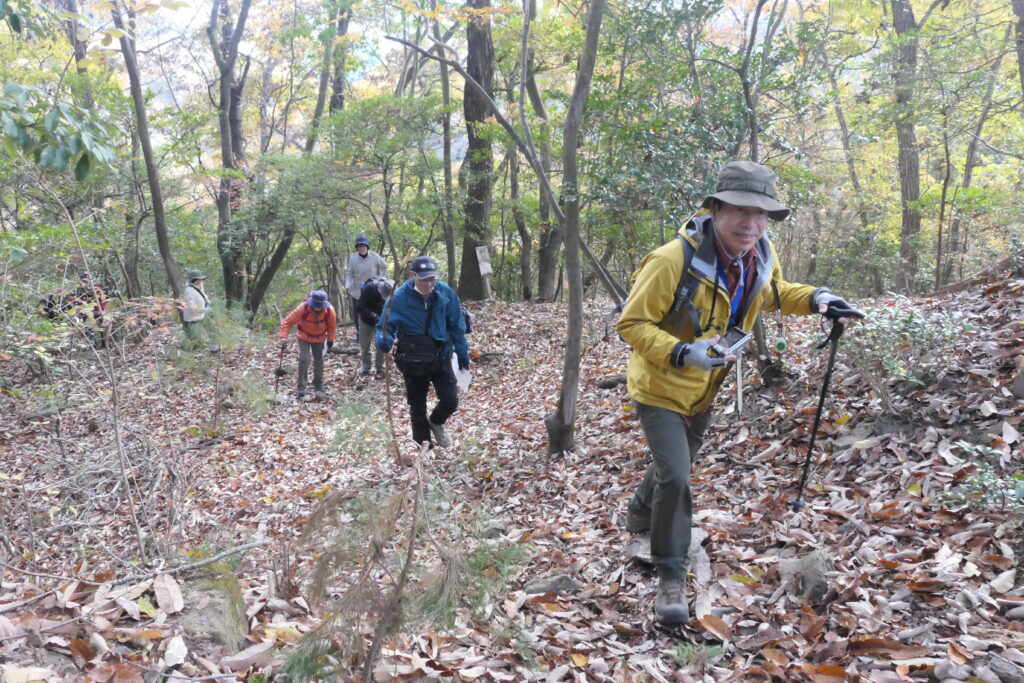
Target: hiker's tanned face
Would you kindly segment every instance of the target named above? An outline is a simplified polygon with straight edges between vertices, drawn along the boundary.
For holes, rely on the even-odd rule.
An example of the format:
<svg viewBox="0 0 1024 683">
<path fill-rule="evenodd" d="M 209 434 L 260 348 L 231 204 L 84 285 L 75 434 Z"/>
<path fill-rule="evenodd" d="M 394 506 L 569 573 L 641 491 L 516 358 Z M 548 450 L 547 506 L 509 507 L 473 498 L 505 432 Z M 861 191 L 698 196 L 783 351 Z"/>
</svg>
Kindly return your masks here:
<svg viewBox="0 0 1024 683">
<path fill-rule="evenodd" d="M 733 205 L 721 201 L 718 206 L 712 210 L 713 223 L 718 239 L 727 252 L 734 257 L 754 247 L 757 242 L 764 234 L 769 220 L 767 213 L 759 207 Z"/>
</svg>

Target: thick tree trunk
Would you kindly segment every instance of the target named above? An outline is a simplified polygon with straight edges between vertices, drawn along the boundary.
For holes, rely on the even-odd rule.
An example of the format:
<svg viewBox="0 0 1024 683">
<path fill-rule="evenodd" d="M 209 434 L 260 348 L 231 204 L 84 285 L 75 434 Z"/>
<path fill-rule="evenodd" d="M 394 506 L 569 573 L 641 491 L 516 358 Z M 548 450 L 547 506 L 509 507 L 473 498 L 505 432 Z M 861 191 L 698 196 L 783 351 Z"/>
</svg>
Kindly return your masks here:
<svg viewBox="0 0 1024 683">
<path fill-rule="evenodd" d="M 578 171 L 576 151 L 587 98 L 595 65 L 605 0 L 591 0 L 584 46 L 579 62 L 574 90 L 569 105 L 563 132 L 563 183 L 565 226 L 565 258 L 569 284 L 568 326 L 561 388 L 556 409 L 544 419 L 548 434 L 548 453 L 554 454 L 572 450 L 575 444 L 574 435 L 583 328 L 583 291 L 580 262 Z"/>
<path fill-rule="evenodd" d="M 129 78 L 130 89 L 134 106 L 139 143 L 141 147 L 146 168 L 153 210 L 158 248 L 174 298 L 180 298 L 183 292 L 182 281 L 179 269 L 173 257 L 170 246 L 158 170 L 151 142 L 145 105 L 145 99 L 141 82 L 132 34 L 125 30 L 120 2 L 112 5 L 112 18 L 116 27 L 123 32 L 119 40 Z"/>
<path fill-rule="evenodd" d="M 461 266 L 458 284 L 458 295 L 464 300 L 481 300 L 485 298 L 485 284 L 480 272 L 476 248 L 488 245 L 493 166 L 491 141 L 478 130 L 490 113 L 494 64 L 494 52 L 491 38 L 490 19 L 486 11 L 490 6 L 489 0 L 469 0 L 466 7 L 485 12 L 467 24 L 467 73 L 486 90 L 486 96 L 468 88 L 464 95 L 464 112 L 468 136 L 466 159 L 467 170 L 466 179 L 467 186 Z"/>
<path fill-rule="evenodd" d="M 910 0 L 890 0 L 894 26 L 899 42 L 895 52 L 894 74 L 895 82 L 894 96 L 896 107 L 895 127 L 897 133 L 902 212 L 897 286 L 902 292 L 911 293 L 915 288 L 917 269 L 917 240 L 920 232 L 921 218 L 917 205 L 920 199 L 920 165 L 915 123 L 915 111 L 913 98 L 917 61 L 918 39 L 916 33 L 918 29 Z"/>
</svg>

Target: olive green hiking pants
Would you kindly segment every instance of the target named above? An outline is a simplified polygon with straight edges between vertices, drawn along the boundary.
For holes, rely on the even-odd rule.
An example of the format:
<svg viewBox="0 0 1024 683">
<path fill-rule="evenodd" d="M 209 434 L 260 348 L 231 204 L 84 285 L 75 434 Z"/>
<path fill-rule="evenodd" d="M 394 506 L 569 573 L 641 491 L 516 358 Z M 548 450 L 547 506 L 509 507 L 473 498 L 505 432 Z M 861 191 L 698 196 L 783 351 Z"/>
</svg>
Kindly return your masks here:
<svg viewBox="0 0 1024 683">
<path fill-rule="evenodd" d="M 653 459 L 644 478 L 629 504 L 630 511 L 635 515 L 651 518 L 650 538 L 652 559 L 658 568 L 660 578 L 684 579 L 691 535 L 692 513 L 691 472 L 692 464 L 703 442 L 703 435 L 710 419 L 710 409 L 688 418 L 669 410 L 637 403 L 637 412 Z"/>
</svg>

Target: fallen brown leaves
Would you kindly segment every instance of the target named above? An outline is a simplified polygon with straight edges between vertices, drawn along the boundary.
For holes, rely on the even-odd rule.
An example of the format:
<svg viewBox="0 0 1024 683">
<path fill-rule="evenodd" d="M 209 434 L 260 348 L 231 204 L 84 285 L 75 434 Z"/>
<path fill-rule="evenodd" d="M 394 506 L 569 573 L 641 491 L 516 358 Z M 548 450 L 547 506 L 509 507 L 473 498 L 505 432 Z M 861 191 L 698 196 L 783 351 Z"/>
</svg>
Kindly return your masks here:
<svg viewBox="0 0 1024 683">
<path fill-rule="evenodd" d="M 1009 281 L 943 299 L 914 302 L 926 310 L 956 309 L 976 326 L 951 349 L 948 380 L 917 387 L 892 386 L 896 414 L 884 414 L 867 377 L 845 365 L 842 347 L 812 463 L 806 509 L 795 513 L 788 507 L 804 456 L 825 358 L 809 349 L 816 321 L 788 322 L 790 347 L 780 388 L 749 387 L 739 417 L 727 384 L 694 472 L 695 511 L 705 542 L 706 569 L 691 568 L 696 618 L 685 628 L 663 631 L 651 621 L 654 575 L 622 554 L 629 536 L 621 527 L 626 502 L 646 469 L 645 445 L 624 386 L 596 384 L 624 371 L 628 350 L 616 337 L 604 339 L 604 304 L 589 304 L 575 452 L 554 460 L 546 454 L 543 418 L 557 399 L 565 322 L 557 304 L 472 305 L 478 323 L 471 347 L 482 355 L 450 427 L 457 446 L 433 454 L 428 467 L 460 509 L 495 519 L 500 542 L 522 545 L 530 558 L 511 585 L 481 615 L 462 610 L 450 631 L 407 633 L 387 643 L 375 670 L 379 679 L 519 680 L 902 681 L 931 676 L 963 681 L 984 667 L 1024 666 L 1024 577 L 1018 569 L 1024 550 L 1020 517 L 991 505 L 942 497 L 979 471 L 955 446 L 961 439 L 993 448 L 996 467 L 1021 474 L 1021 402 L 1006 390 L 1023 352 L 1024 282 Z M 243 410 L 220 414 L 220 433 L 208 434 L 215 397 L 213 373 L 170 371 L 160 359 L 174 341 L 165 333 L 117 358 L 122 427 L 129 443 L 130 492 L 118 481 L 107 390 L 95 366 L 79 359 L 50 391 L 34 387 L 0 398 L 8 424 L 0 439 L 3 526 L 0 530 L 0 665 L 11 680 L 140 680 L 164 671 L 195 678 L 277 671 L 285 654 L 324 617 L 303 592 L 317 548 L 299 542 L 304 522 L 327 495 L 351 496 L 404 475 L 369 424 L 384 418 L 382 383 L 357 379 L 354 358 L 330 356 L 327 383 L 337 396 L 334 404 L 284 402 L 257 417 Z M 240 586 L 249 631 L 239 651 L 183 634 L 180 615 L 210 607 L 180 586 L 189 580 L 172 570 L 227 550 Z M 277 355 L 270 347 L 235 351 L 202 361 L 269 389 Z M 370 452 L 335 450 L 336 428 L 355 429 L 346 405 L 370 402 L 378 411 L 365 417 Z M 582 587 L 575 591 L 528 593 L 523 587 L 534 578 L 568 574 Z M 400 381 L 392 377 L 402 454 L 413 455 Z M 135 504 L 145 529 L 147 562 L 141 563 L 126 510 Z M 59 415 L 40 413 L 55 395 L 60 399 Z M 234 557 L 230 549 L 265 540 Z"/>
</svg>

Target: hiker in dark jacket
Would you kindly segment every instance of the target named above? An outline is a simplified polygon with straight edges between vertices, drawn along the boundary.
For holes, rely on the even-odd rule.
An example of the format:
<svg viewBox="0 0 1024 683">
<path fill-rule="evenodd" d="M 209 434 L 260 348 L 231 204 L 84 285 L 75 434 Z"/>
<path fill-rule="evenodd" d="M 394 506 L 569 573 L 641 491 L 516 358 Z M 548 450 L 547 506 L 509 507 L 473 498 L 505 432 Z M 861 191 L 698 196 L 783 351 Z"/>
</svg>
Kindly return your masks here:
<svg viewBox="0 0 1024 683">
<path fill-rule="evenodd" d="M 386 300 L 391 294 L 393 290 L 393 282 L 381 277 L 373 277 L 366 280 L 360 288 L 360 295 L 355 307 L 359 323 L 359 342 L 362 368 L 361 375 L 366 376 L 370 374 L 371 362 L 371 342 L 375 333 L 374 329 L 379 321 Z M 383 375 L 384 358 L 385 354 L 378 349 L 374 349 L 375 361 L 375 367 L 378 378 Z"/>
<path fill-rule="evenodd" d="M 282 348 L 287 347 L 289 330 L 296 325 L 299 348 L 298 380 L 296 396 L 300 399 L 304 399 L 306 392 L 308 368 L 312 359 L 314 368 L 313 385 L 315 398 L 321 400 L 328 399 L 323 387 L 324 353 L 333 346 L 335 338 L 337 319 L 335 310 L 328 300 L 327 294 L 322 290 L 312 292 L 306 300 L 298 305 L 282 322 L 279 331 L 279 338 Z"/>
<path fill-rule="evenodd" d="M 750 333 L 759 312 L 777 310 L 786 315 L 819 314 L 845 322 L 850 313 L 863 316 L 827 289 L 785 282 L 775 249 L 765 234 L 769 220 L 782 221 L 790 210 L 776 200 L 773 171 L 749 160 L 727 164 L 719 175 L 715 191 L 701 205 L 711 213 L 691 219 L 680 231 L 677 238 L 645 256 L 616 328 L 632 349 L 626 381 L 653 459 L 644 479 L 629 504 L 625 528 L 632 533 L 650 532 L 651 556 L 658 568 L 659 584 L 655 600 L 655 615 L 662 623 L 677 624 L 690 620 L 684 591 L 692 520 L 691 466 L 704 437 L 714 399 L 735 356 L 719 345 L 721 337 L 734 328 Z M 694 287 L 687 305 L 672 313 L 687 251 L 693 256 L 687 276 Z"/>
<path fill-rule="evenodd" d="M 461 303 L 453 290 L 446 284 L 437 280 L 437 264 L 431 257 L 419 256 L 411 263 L 409 280 L 395 290 L 376 328 L 376 342 L 379 350 L 387 354 L 396 342 L 395 361 L 404 378 L 414 440 L 418 443 L 431 442 L 431 434 L 439 447 L 451 447 L 451 439 L 444 425 L 458 406 L 458 388 L 451 362 L 451 353 L 455 354 L 460 369 L 469 369 L 469 358 Z M 427 394 L 432 383 L 439 400 L 428 418 L 427 411 Z"/>
</svg>

